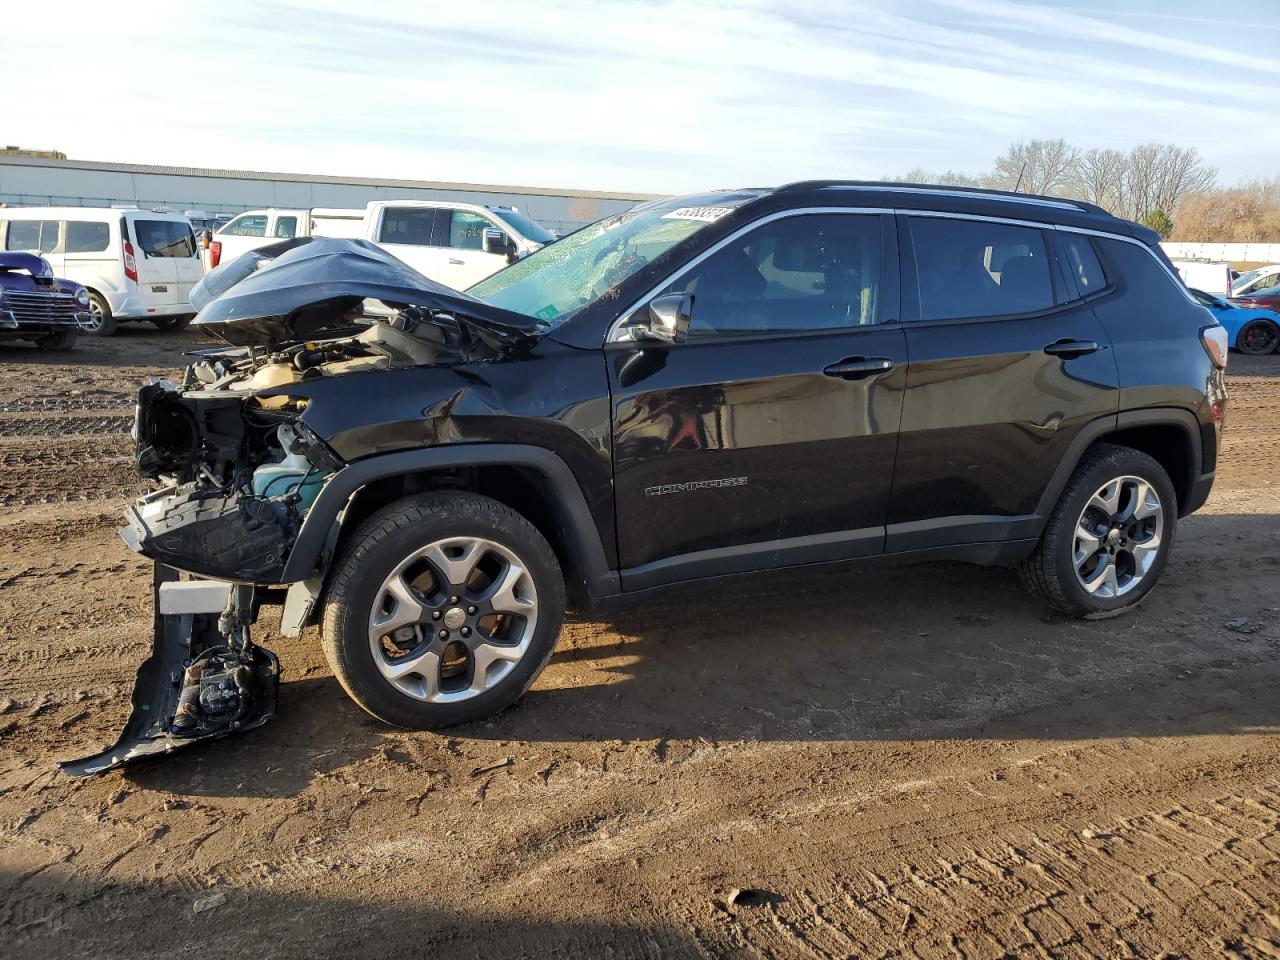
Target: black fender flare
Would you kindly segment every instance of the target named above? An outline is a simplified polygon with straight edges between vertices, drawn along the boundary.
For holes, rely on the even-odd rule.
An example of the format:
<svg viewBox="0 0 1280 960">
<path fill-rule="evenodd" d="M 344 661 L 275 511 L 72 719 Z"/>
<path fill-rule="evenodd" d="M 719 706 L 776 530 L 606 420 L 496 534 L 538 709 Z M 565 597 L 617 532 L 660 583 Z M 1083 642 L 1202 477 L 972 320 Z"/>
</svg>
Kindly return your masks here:
<svg viewBox="0 0 1280 960">
<path fill-rule="evenodd" d="M 563 460 L 549 449 L 521 444 L 479 443 L 415 449 L 377 455 L 353 462 L 335 473 L 322 489 L 306 515 L 285 566 L 281 583 L 290 583 L 312 578 L 337 539 L 347 506 L 361 489 L 378 479 L 439 469 L 492 465 L 524 467 L 540 474 L 555 492 L 553 508 L 575 568 L 589 596 L 608 596 L 619 592 L 617 572 L 610 569 L 601 538 L 578 481 Z"/>
<path fill-rule="evenodd" d="M 1073 440 L 1066 454 L 1061 460 L 1037 505 L 1036 516 L 1040 518 L 1040 533 L 1063 490 L 1089 447 L 1110 434 L 1138 426 L 1177 426 L 1185 433 L 1190 453 L 1186 490 L 1191 490 L 1194 482 L 1201 474 L 1202 454 L 1200 443 L 1200 425 L 1194 414 L 1183 407 L 1154 407 L 1104 416 L 1085 425 Z"/>
</svg>

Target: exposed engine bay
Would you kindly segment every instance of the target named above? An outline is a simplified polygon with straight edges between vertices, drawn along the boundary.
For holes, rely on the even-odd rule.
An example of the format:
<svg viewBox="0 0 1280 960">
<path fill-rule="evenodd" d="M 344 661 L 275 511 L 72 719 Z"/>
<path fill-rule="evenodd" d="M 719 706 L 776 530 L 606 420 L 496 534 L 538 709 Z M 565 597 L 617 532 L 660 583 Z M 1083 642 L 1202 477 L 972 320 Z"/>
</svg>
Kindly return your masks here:
<svg viewBox="0 0 1280 960">
<path fill-rule="evenodd" d="M 153 655 L 140 669 L 133 698 L 134 710 L 119 744 L 97 756 L 59 766 L 70 775 L 88 775 L 191 743 L 258 726 L 273 714 L 279 670 L 274 656 L 253 644 L 248 633 L 259 606 L 285 578 L 286 563 L 309 510 L 331 477 L 347 465 L 304 421 L 309 400 L 299 388 L 318 379 L 391 370 L 399 367 L 469 363 L 497 358 L 537 333 L 531 321 L 432 282 L 370 243 L 352 240 L 298 239 L 255 250 L 209 273 L 192 294 L 192 304 L 201 309 L 194 322 L 232 345 L 197 352 L 178 383 L 153 377 L 139 392 L 133 429 L 137 471 L 161 486 L 126 509 L 127 526 L 120 531 L 128 547 L 156 562 L 156 623 Z"/>
</svg>

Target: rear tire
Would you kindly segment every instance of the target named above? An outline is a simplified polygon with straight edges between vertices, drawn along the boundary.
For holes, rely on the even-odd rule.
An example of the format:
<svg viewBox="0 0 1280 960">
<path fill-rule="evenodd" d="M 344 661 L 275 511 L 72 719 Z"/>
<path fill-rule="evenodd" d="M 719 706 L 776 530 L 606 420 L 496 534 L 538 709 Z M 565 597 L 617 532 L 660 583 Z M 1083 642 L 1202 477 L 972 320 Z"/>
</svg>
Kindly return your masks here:
<svg viewBox="0 0 1280 960">
<path fill-rule="evenodd" d="M 75 346 L 78 340 L 79 330 L 75 328 L 70 328 L 38 338 L 35 342 L 38 349 L 48 352 L 58 352 L 70 350 Z"/>
<path fill-rule="evenodd" d="M 322 627 L 322 648 L 340 684 L 357 704 L 381 721 L 407 729 L 434 729 L 485 718 L 509 706 L 527 690 L 549 660 L 559 634 L 564 612 L 564 583 L 556 557 L 540 532 L 523 516 L 497 501 L 471 493 L 444 491 L 400 499 L 371 516 L 356 531 L 337 562 L 325 605 Z"/>
<path fill-rule="evenodd" d="M 1061 612 L 1085 619 L 1101 619 L 1117 616 L 1137 605 L 1158 581 L 1172 547 L 1177 519 L 1176 493 L 1164 468 L 1153 457 L 1132 448 L 1103 444 L 1092 449 L 1076 469 L 1051 514 L 1035 552 L 1017 568 L 1023 584 L 1032 593 Z"/>
<path fill-rule="evenodd" d="M 1247 323 L 1239 332 L 1236 339 L 1236 348 L 1247 355 L 1266 355 L 1275 352 L 1280 343 L 1280 326 L 1266 319 L 1258 318 Z"/>
<path fill-rule="evenodd" d="M 168 332 L 178 331 L 186 328 L 194 317 L 188 313 L 187 315 L 177 315 L 152 318 L 151 322 L 161 331 Z"/>
<path fill-rule="evenodd" d="M 103 296 L 95 291 L 89 291 L 90 305 L 90 321 L 81 329 L 88 335 L 105 337 L 114 334 L 117 328 L 117 322 L 114 318 L 109 304 Z"/>
</svg>

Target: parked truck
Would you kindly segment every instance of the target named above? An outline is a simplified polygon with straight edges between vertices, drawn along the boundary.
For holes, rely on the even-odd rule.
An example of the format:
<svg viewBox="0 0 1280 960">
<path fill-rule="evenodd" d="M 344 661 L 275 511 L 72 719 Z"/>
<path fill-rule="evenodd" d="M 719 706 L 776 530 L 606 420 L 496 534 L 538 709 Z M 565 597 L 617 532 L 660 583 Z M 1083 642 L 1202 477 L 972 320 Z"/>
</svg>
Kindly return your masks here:
<svg viewBox="0 0 1280 960">
<path fill-rule="evenodd" d="M 279 240 L 312 236 L 364 239 L 374 242 L 430 279 L 461 291 L 555 239 L 549 231 L 513 207 L 480 205 L 451 201 L 390 200 L 370 202 L 365 209 L 270 209 L 249 211 L 234 218 L 215 233 L 209 251 L 209 268 Z"/>
</svg>

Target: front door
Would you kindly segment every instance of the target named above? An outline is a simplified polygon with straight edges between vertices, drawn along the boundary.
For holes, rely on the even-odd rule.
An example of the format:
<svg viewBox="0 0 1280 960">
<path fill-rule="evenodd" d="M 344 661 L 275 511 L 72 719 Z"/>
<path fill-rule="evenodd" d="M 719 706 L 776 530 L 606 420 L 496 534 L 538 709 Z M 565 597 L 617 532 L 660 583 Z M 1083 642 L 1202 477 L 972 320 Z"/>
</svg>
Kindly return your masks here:
<svg viewBox="0 0 1280 960">
<path fill-rule="evenodd" d="M 439 279 L 448 286 L 458 290 L 464 290 L 508 265 L 508 260 L 505 255 L 488 253 L 483 250 L 483 236 L 485 230 L 501 230 L 506 233 L 497 223 L 475 212 L 457 209 L 448 212 L 448 249 L 445 253 L 443 271 Z"/>
<path fill-rule="evenodd" d="M 887 533 L 888 552 L 948 545 L 1031 538 L 1040 534 L 1040 499 L 1081 428 L 1118 410 L 1118 377 L 1113 349 L 1091 307 L 1083 299 L 1104 282 L 1088 249 L 1067 250 L 1071 236 L 1032 226 L 987 220 L 915 215 L 902 217 L 904 325 L 910 362 Z"/>
<path fill-rule="evenodd" d="M 623 340 L 607 346 L 612 396 L 616 512 L 623 587 L 630 590 L 687 578 L 881 553 L 906 371 L 905 335 L 897 321 L 897 269 L 890 216 L 836 213 L 786 215 L 732 238 L 661 291 L 694 294 L 690 337 L 679 345 Z"/>
</svg>

